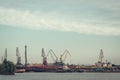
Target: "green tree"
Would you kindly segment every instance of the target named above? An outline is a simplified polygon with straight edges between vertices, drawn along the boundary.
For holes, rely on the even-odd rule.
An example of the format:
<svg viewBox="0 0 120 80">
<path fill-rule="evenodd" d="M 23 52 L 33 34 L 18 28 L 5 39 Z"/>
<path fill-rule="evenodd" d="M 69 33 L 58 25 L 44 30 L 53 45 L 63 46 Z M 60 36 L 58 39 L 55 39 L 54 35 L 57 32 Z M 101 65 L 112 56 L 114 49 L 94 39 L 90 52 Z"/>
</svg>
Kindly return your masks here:
<svg viewBox="0 0 120 80">
<path fill-rule="evenodd" d="M 5 58 L 3 62 L 0 66 L 0 74 L 7 75 L 14 75 L 15 71 L 15 66 L 13 62 L 9 61 L 8 62 Z"/>
</svg>

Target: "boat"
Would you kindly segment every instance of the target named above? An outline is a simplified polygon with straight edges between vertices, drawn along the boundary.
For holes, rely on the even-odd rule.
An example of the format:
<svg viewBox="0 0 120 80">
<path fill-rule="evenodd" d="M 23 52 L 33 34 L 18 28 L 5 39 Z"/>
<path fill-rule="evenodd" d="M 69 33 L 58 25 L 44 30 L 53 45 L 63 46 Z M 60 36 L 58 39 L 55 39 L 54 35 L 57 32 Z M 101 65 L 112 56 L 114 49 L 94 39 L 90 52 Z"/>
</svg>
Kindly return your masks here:
<svg viewBox="0 0 120 80">
<path fill-rule="evenodd" d="M 25 69 L 16 69 L 15 72 L 18 73 L 24 73 L 25 71 Z"/>
<path fill-rule="evenodd" d="M 18 73 L 24 73 L 26 71 L 24 66 L 22 65 L 16 65 L 16 69 L 15 72 Z"/>
</svg>

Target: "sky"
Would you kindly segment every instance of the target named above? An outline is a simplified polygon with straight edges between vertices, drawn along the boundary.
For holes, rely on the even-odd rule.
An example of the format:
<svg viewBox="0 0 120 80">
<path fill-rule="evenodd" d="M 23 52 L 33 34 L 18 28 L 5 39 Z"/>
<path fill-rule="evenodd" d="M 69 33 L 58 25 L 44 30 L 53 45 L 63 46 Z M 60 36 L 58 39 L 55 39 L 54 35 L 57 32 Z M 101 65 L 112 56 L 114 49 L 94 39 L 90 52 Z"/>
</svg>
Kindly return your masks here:
<svg viewBox="0 0 120 80">
<path fill-rule="evenodd" d="M 24 63 L 24 46 L 27 45 L 28 63 L 42 63 L 41 50 L 43 48 L 44 48 L 46 55 L 50 49 L 52 49 L 59 58 L 66 48 L 69 52 L 70 52 L 71 56 L 68 56 L 65 62 L 65 63 L 76 64 L 93 64 L 97 62 L 99 57 L 100 49 L 102 49 L 104 54 L 104 56 L 103 60 L 106 61 L 106 60 L 114 64 L 120 64 L 120 31 L 120 0 L 99 0 L 101 1 L 95 0 L 0 0 L 0 56 L 4 56 L 5 50 L 5 48 L 7 48 L 8 54 L 8 59 L 16 63 L 16 47 L 18 47 L 22 59 L 22 63 Z M 52 57 L 48 56 L 48 63 L 50 63 L 55 62 L 50 58 Z"/>
</svg>

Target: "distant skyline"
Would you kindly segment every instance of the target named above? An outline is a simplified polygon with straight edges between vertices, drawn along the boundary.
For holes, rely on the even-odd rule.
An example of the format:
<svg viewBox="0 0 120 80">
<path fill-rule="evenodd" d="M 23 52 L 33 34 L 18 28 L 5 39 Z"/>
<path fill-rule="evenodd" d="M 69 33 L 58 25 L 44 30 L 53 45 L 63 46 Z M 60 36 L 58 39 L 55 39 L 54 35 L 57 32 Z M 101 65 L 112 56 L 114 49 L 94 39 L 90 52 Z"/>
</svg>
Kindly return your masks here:
<svg viewBox="0 0 120 80">
<path fill-rule="evenodd" d="M 104 61 L 108 61 L 112 63 L 119 64 L 120 64 L 120 31 L 120 1 L 118 0 L 99 0 L 101 1 L 95 0 L 0 0 L 0 56 L 4 56 L 5 50 L 6 47 L 8 51 L 8 59 L 14 61 L 15 64 L 16 62 L 16 47 L 18 47 L 22 58 L 22 63 L 24 63 L 24 46 L 27 45 L 28 49 L 28 63 L 42 63 L 41 50 L 43 48 L 45 49 L 46 55 L 50 49 L 53 49 L 57 56 L 60 56 L 64 51 L 66 48 L 71 53 L 71 57 L 69 57 L 66 61 L 66 63 L 75 64 L 93 64 L 98 61 L 98 57 L 100 52 L 100 49 L 102 49 L 104 54 Z M 48 61 L 49 63 L 53 62 L 49 56 Z"/>
</svg>

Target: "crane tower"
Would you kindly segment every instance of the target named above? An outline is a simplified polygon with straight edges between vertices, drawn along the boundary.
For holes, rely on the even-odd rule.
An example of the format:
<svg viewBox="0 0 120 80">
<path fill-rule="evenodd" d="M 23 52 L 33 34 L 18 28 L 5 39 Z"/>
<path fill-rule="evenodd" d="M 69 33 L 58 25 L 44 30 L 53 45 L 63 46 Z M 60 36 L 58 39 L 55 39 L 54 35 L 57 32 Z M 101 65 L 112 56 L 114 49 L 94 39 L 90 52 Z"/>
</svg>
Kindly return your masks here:
<svg viewBox="0 0 120 80">
<path fill-rule="evenodd" d="M 58 58 L 52 49 L 50 49 L 47 55 L 48 57 L 50 53 L 51 57 L 56 64 L 58 62 Z"/>
<path fill-rule="evenodd" d="M 17 61 L 17 65 L 21 64 L 21 58 L 18 47 L 17 46 L 16 51 Z"/>
<path fill-rule="evenodd" d="M 103 57 L 104 57 L 102 48 L 100 51 L 99 58 L 99 62 L 102 63 Z"/>
<path fill-rule="evenodd" d="M 47 58 L 45 54 L 44 48 L 42 48 L 42 52 L 41 56 L 43 57 L 43 64 L 46 65 L 47 65 Z"/>
</svg>

